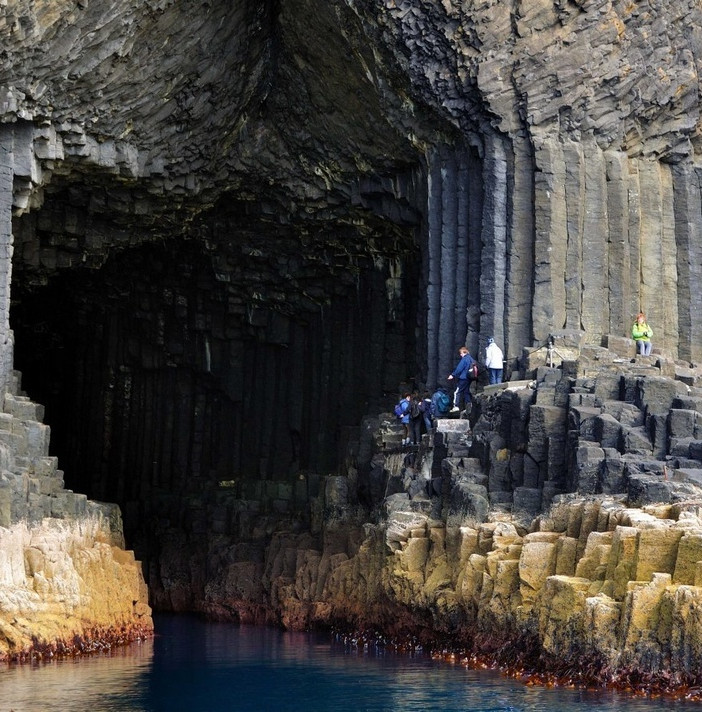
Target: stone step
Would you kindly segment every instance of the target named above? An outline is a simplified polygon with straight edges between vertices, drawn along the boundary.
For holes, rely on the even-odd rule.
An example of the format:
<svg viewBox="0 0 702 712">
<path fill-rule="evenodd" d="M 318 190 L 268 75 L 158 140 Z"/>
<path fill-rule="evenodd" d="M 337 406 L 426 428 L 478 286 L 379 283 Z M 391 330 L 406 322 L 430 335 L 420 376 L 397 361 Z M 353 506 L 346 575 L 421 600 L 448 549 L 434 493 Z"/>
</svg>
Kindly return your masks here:
<svg viewBox="0 0 702 712">
<path fill-rule="evenodd" d="M 10 373 L 7 381 L 6 386 L 7 391 L 13 396 L 22 395 L 21 390 L 21 372 L 14 370 Z"/>
<path fill-rule="evenodd" d="M 437 432 L 446 433 L 451 433 L 464 434 L 470 432 L 470 422 L 466 419 L 460 419 L 457 418 L 453 419 L 436 419 L 436 428 Z"/>
<path fill-rule="evenodd" d="M 38 422 L 42 422 L 44 415 L 44 408 L 42 405 L 35 403 L 25 396 L 15 396 L 8 393 L 5 394 L 3 411 L 20 420 L 33 420 Z"/>
<path fill-rule="evenodd" d="M 679 468 L 674 470 L 671 480 L 678 482 L 690 482 L 702 486 L 702 468 Z"/>
</svg>

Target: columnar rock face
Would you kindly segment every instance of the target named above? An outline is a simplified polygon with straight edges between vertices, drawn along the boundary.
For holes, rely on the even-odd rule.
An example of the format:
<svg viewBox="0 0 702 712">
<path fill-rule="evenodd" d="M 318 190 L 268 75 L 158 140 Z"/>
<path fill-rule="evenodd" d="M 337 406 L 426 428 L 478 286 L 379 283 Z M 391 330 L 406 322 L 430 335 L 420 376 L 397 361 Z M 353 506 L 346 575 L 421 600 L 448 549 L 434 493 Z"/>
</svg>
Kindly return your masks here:
<svg viewBox="0 0 702 712">
<path fill-rule="evenodd" d="M 466 342 L 474 353 L 494 335 L 514 369 L 523 347 L 541 344 L 556 329 L 577 329 L 596 345 L 603 334 L 626 335 L 636 311 L 647 310 L 659 344 L 687 361 L 700 357 L 700 195 L 696 159 L 698 104 L 698 7 L 594 0 L 570 5 L 399 1 L 254 3 L 242 0 L 230 4 L 114 1 L 109 5 L 54 3 L 50 12 L 16 0 L 0 9 L 7 53 L 0 71 L 5 217 L 14 205 L 13 328 L 21 334 L 18 358 L 28 386 L 58 424 L 67 408 L 79 407 L 84 420 L 102 420 L 100 440 L 141 453 L 136 463 L 117 465 L 120 479 L 136 465 L 139 477 L 181 484 L 184 460 L 196 477 L 267 477 L 298 469 L 322 471 L 334 466 L 342 428 L 383 407 L 383 395 L 405 379 L 434 385 L 453 363 L 456 346 Z M 176 431 L 181 451 L 149 434 L 143 445 L 113 427 L 119 420 L 130 433 L 153 415 L 145 400 L 166 404 L 181 397 L 184 409 L 206 414 L 180 423 L 170 411 L 156 428 Z M 85 386 L 57 392 L 41 352 L 50 345 L 94 374 L 78 376 Z M 55 437 L 69 474 L 84 488 L 94 454 L 74 432 Z M 269 427 L 260 426 L 262 402 L 299 401 L 288 418 L 281 410 Z M 201 439 L 216 420 L 237 442 L 230 447 L 225 432 L 215 434 L 203 457 Z M 59 297 L 41 332 L 32 328 L 38 309 Z M 12 365 L 12 337 L 5 325 L 5 373 Z M 270 450 L 286 452 L 282 462 L 271 465 Z M 252 413 L 245 430 L 235 421 L 240 413 Z"/>
<path fill-rule="evenodd" d="M 290 510 L 269 503 L 239 500 L 237 544 L 210 537 L 202 554 L 189 556 L 215 570 L 198 602 L 202 610 L 221 619 L 278 622 L 295 629 L 330 624 L 397 642 L 412 639 L 428 646 L 461 650 L 466 656 L 582 681 L 628 685 L 669 692 L 699 686 L 702 642 L 698 623 L 702 604 L 702 520 L 699 507 L 702 479 L 699 421 L 700 372 L 687 367 L 667 370 L 664 362 L 618 357 L 613 351 L 585 347 L 559 368 L 539 366 L 537 378 L 489 387 L 477 395 L 471 420 L 441 419 L 418 450 L 400 450 L 401 428 L 388 413 L 367 421 L 344 475 L 330 476 L 297 499 L 289 492 Z M 183 606 L 182 589 L 168 591 L 177 548 L 198 551 L 197 537 L 182 534 L 170 542 L 162 583 L 152 579 L 154 597 Z M 300 531 L 305 499 L 312 500 L 307 529 Z M 247 527 L 246 511 L 258 521 L 258 529 Z M 528 351 L 525 362 L 534 364 L 540 353 Z M 282 488 L 269 488 L 269 497 L 283 497 Z M 197 581 L 198 565 L 186 577 Z"/>
<path fill-rule="evenodd" d="M 57 655 L 73 655 L 126 643 L 151 634 L 153 627 L 146 586 L 140 564 L 125 547 L 120 509 L 115 505 L 94 502 L 63 487 L 63 473 L 57 469 L 57 459 L 48 455 L 49 428 L 41 422 L 44 409 L 18 393 L 18 374 L 13 373 L 4 395 L 0 428 L 0 660 L 25 660 Z"/>
<path fill-rule="evenodd" d="M 46 405 L 53 456 L 59 456 L 71 489 L 121 505 L 130 542 L 146 560 L 156 600 L 165 607 L 219 610 L 220 601 L 205 602 L 200 577 L 165 590 L 184 566 L 182 541 L 203 532 L 272 534 L 277 515 L 303 511 L 343 455 L 363 415 L 385 413 L 401 384 L 432 387 L 446 375 L 462 342 L 477 354 L 491 335 L 504 347 L 508 375 L 520 372 L 541 385 L 502 393 L 483 403 L 472 446 L 483 470 L 449 488 L 457 497 L 449 517 L 484 517 L 489 509 L 508 510 L 523 526 L 558 497 L 577 490 L 592 496 L 625 492 L 635 502 L 673 496 L 658 475 L 669 457 L 679 458 L 677 471 L 694 470 L 696 406 L 679 384 L 650 376 L 653 367 L 669 378 L 702 357 L 702 202 L 698 161 L 701 9 L 693 2 L 595 0 L 468 3 L 456 0 L 297 0 L 176 3 L 172 0 L 35 3 L 6 0 L 0 10 L 0 381 L 11 387 L 13 367 L 21 369 L 29 397 Z M 623 367 L 599 349 L 619 339 L 625 360 L 631 321 L 641 308 L 649 314 L 657 360 Z M 377 502 L 384 468 L 377 460 L 358 473 L 356 504 L 363 512 Z M 216 541 L 204 557 L 214 567 L 249 561 L 238 543 L 225 552 Z M 514 558 L 499 565 L 514 576 Z"/>
</svg>

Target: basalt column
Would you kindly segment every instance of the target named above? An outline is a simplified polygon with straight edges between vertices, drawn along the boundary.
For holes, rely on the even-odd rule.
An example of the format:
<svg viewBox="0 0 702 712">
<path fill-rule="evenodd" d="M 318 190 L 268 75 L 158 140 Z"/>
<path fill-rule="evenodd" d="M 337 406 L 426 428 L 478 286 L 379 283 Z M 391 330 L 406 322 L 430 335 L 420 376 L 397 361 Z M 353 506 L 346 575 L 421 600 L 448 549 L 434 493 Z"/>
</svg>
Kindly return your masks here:
<svg viewBox="0 0 702 712">
<path fill-rule="evenodd" d="M 509 170 L 507 154 L 504 141 L 495 135 L 489 135 L 486 139 L 486 154 L 484 162 L 484 201 L 482 219 L 482 246 L 480 258 L 479 293 L 479 334 L 475 334 L 468 342 L 472 345 L 471 354 L 477 356 L 476 341 L 480 344 L 479 349 L 485 347 L 488 337 L 494 337 L 498 344 L 507 346 L 504 333 L 507 286 L 507 258 L 509 213 L 508 178 Z"/>
<path fill-rule="evenodd" d="M 521 136 L 511 142 L 511 151 L 507 151 L 506 202 L 503 209 L 507 212 L 508 229 L 506 250 L 505 318 L 503 323 L 487 320 L 486 327 L 492 327 L 493 335 L 502 348 L 509 367 L 514 365 L 524 345 L 532 344 L 531 313 L 534 285 L 534 252 L 533 245 L 534 223 L 534 185 L 535 179 L 533 153 L 530 142 Z M 500 342 L 501 336 L 505 342 Z"/>
<path fill-rule="evenodd" d="M 443 146 L 430 156 L 427 219 L 424 254 L 425 258 L 424 270 L 427 276 L 426 299 L 426 324 L 427 384 L 431 387 L 444 382 L 454 365 L 457 346 L 466 343 L 474 354 L 477 346 L 477 335 L 480 327 L 481 233 L 483 210 L 483 176 L 481 163 L 473 148 L 457 149 Z"/>
<path fill-rule="evenodd" d="M 677 249 L 679 352 L 680 357 L 692 361 L 699 360 L 702 356 L 702 346 L 699 339 L 702 334 L 702 247 L 702 218 L 700 169 L 689 165 L 678 165 L 673 167 L 675 229 Z"/>
<path fill-rule="evenodd" d="M 1 126 L 0 131 L 0 391 L 4 390 L 9 374 L 12 369 L 12 336 L 9 326 L 9 315 L 12 247 L 12 220 L 11 216 L 13 196 L 14 137 L 12 127 Z"/>
<path fill-rule="evenodd" d="M 697 174 L 692 170 L 642 158 L 634 159 L 619 151 L 602 151 L 593 141 L 566 142 L 548 139 L 538 142 L 535 157 L 537 167 L 535 189 L 535 279 L 532 310 L 534 337 L 541 344 L 554 329 L 583 329 L 595 342 L 605 333 L 628 336 L 637 311 L 645 311 L 654 332 L 654 343 L 675 355 L 680 341 L 680 354 L 691 359 L 700 358 L 700 321 L 695 304 L 700 299 L 691 285 L 699 282 L 699 191 Z"/>
</svg>

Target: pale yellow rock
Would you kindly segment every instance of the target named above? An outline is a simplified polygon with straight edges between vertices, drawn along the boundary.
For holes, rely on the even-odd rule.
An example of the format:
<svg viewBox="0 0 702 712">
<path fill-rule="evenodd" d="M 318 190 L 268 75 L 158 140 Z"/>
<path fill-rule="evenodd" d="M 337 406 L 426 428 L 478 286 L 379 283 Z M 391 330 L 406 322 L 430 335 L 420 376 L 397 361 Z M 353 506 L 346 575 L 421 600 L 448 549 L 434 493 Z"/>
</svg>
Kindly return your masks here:
<svg viewBox="0 0 702 712">
<path fill-rule="evenodd" d="M 605 594 L 594 596 L 586 598 L 583 612 L 584 632 L 584 640 L 587 648 L 601 655 L 612 664 L 616 661 L 618 653 L 618 632 L 622 608 L 622 603 L 614 600 Z"/>
<path fill-rule="evenodd" d="M 584 627 L 584 618 L 583 614 L 588 590 L 590 583 L 589 579 L 580 579 L 575 577 L 551 576 L 545 582 L 541 603 L 537 611 L 538 619 L 538 631 L 545 650 L 553 654 L 558 655 L 571 649 L 574 640 L 583 639 Z"/>
<path fill-rule="evenodd" d="M 498 549 L 504 549 L 516 543 L 521 543 L 522 538 L 519 534 L 514 524 L 510 522 L 497 522 L 493 530 L 493 548 Z"/>
<path fill-rule="evenodd" d="M 702 561 L 702 533 L 698 532 L 692 533 L 688 532 L 682 536 L 679 543 L 675 567 L 673 574 L 673 582 L 677 584 L 691 585 L 695 584 L 697 566 L 698 562 Z"/>
<path fill-rule="evenodd" d="M 480 524 L 477 530 L 478 532 L 478 553 L 485 554 L 493 548 L 493 532 L 498 523 L 492 522 Z"/>
<path fill-rule="evenodd" d="M 637 581 L 649 581 L 654 573 L 665 573 L 672 574 L 675 568 L 679 543 L 683 535 L 682 531 L 663 526 L 655 529 L 642 529 L 638 536 L 637 559 L 635 575 Z"/>
<path fill-rule="evenodd" d="M 674 591 L 672 622 L 670 641 L 671 660 L 670 664 L 673 669 L 695 674 L 702 668 L 702 589 L 696 586 L 680 586 Z"/>
<path fill-rule="evenodd" d="M 523 545 L 521 541 L 508 545 L 503 551 L 503 558 L 510 560 L 519 560 L 523 547 Z"/>
<path fill-rule="evenodd" d="M 491 578 L 495 579 L 497 575 L 497 570 L 499 562 L 503 559 L 501 550 L 491 550 L 486 556 L 486 571 Z"/>
<path fill-rule="evenodd" d="M 476 607 L 480 598 L 482 586 L 483 577 L 486 567 L 486 557 L 478 554 L 473 554 L 469 558 L 464 570 L 459 575 L 457 585 L 462 599 L 465 603 Z"/>
<path fill-rule="evenodd" d="M 671 521 L 663 521 L 649 512 L 642 509 L 626 508 L 622 513 L 623 519 L 622 524 L 626 526 L 633 526 L 642 529 L 652 528 L 657 529 L 663 526 L 670 526 Z"/>
<path fill-rule="evenodd" d="M 481 603 L 479 622 L 483 628 L 490 623 L 503 629 L 512 619 L 514 614 L 521 602 L 521 597 L 519 593 L 519 562 L 511 559 L 496 561 L 495 576 L 491 577 L 492 589 L 489 600 Z"/>
<path fill-rule="evenodd" d="M 486 610 L 493 595 L 495 580 L 487 571 L 483 573 L 479 597 L 477 603 L 478 607 L 478 611 Z"/>
<path fill-rule="evenodd" d="M 523 607 L 528 609 L 534 602 L 546 579 L 555 573 L 557 554 L 556 543 L 529 539 L 536 535 L 530 534 L 525 538 L 519 563 L 520 590 Z"/>
<path fill-rule="evenodd" d="M 517 606 L 521 605 L 521 600 L 519 570 L 519 563 L 517 560 L 507 559 L 498 563 L 493 592 L 493 597 L 497 596 L 503 600 L 505 611 L 514 610 Z"/>
<path fill-rule="evenodd" d="M 460 563 L 462 567 L 470 556 L 478 552 L 478 533 L 476 529 L 468 527 L 460 527 Z"/>
<path fill-rule="evenodd" d="M 642 507 L 642 511 L 655 517 L 658 519 L 671 519 L 672 510 L 673 508 L 671 504 L 650 504 Z"/>
<path fill-rule="evenodd" d="M 430 573 L 426 576 L 425 585 L 426 593 L 430 596 L 434 595 L 437 591 L 445 591 L 452 585 L 451 570 L 444 557 L 440 562 L 433 567 Z"/>
<path fill-rule="evenodd" d="M 551 532 L 537 531 L 527 534 L 523 539 L 523 544 L 537 542 L 556 543 L 565 536 L 560 532 Z"/>
<path fill-rule="evenodd" d="M 557 541 L 556 556 L 556 564 L 555 575 L 574 576 L 575 570 L 577 563 L 577 550 L 578 540 L 574 538 L 563 536 Z"/>
<path fill-rule="evenodd" d="M 346 559 L 308 552 L 296 559 L 297 573 L 293 576 L 282 563 L 279 592 L 298 598 L 285 606 L 286 620 L 302 620 L 305 616 L 356 615 L 359 620 L 375 606 L 385 615 L 396 605 L 410 617 L 414 611 L 423 622 L 430 616 L 442 630 L 475 630 L 506 638 L 535 634 L 545 651 L 577 665 L 582 656 L 595 656 L 614 669 L 620 666 L 649 670 L 687 670 L 697 674 L 702 667 L 702 588 L 690 583 L 702 583 L 702 535 L 696 513 L 681 507 L 655 507 L 645 511 L 627 507 L 615 499 L 602 496 L 588 499 L 564 498 L 555 505 L 556 512 L 534 522 L 526 535 L 502 514 L 499 519 L 474 527 L 454 527 L 448 531 L 436 521 L 410 514 L 394 518 L 388 525 L 395 528 L 395 551 L 390 553 L 384 528 L 368 528 L 366 538 Z M 50 586 L 60 564 L 39 548 L 16 558 L 0 549 L 8 567 L 0 576 L 15 576 L 24 581 L 31 570 L 34 586 Z M 314 566 L 323 585 L 315 581 Z M 676 513 L 687 515 L 675 522 Z M 30 588 L 25 595 L 37 595 Z"/>
<path fill-rule="evenodd" d="M 401 570 L 412 573 L 423 572 L 426 564 L 429 550 L 429 540 L 426 538 L 409 538 L 403 545 L 402 553 L 399 558 Z"/>
<path fill-rule="evenodd" d="M 583 554 L 576 567 L 575 576 L 580 577 L 588 578 L 592 580 L 604 580 L 610 553 L 613 534 L 612 532 L 598 532 L 594 531 L 589 534 Z"/>
<path fill-rule="evenodd" d="M 581 522 L 580 530 L 578 536 L 578 556 L 581 558 L 586 548 L 588 539 L 591 533 L 597 530 L 600 512 L 600 502 L 597 500 L 585 502 L 582 509 Z"/>
<path fill-rule="evenodd" d="M 90 639 L 96 629 L 107 637 L 120 631 L 143 629 L 145 635 L 153 629 L 146 587 L 139 562 L 135 560 L 133 554 L 113 545 L 114 536 L 107 521 L 97 514 L 77 521 L 47 519 L 29 529 L 24 521 L 0 531 L 0 657 L 18 654 L 37 645 L 51 645 L 78 637 Z"/>
<path fill-rule="evenodd" d="M 569 506 L 566 510 L 567 524 L 564 530 L 566 531 L 567 536 L 578 539 L 580 534 L 583 514 L 584 502 L 576 502 Z M 561 530 L 559 526 L 559 531 Z"/>
<path fill-rule="evenodd" d="M 624 602 L 620 639 L 621 659 L 624 666 L 634 664 L 638 667 L 648 670 L 660 669 L 670 650 L 673 605 L 671 597 L 676 589 L 669 590 L 671 582 L 671 574 L 654 573 L 650 582 L 635 581 L 629 583 L 629 590 Z"/>
<path fill-rule="evenodd" d="M 605 579 L 611 582 L 612 587 L 611 596 L 620 602 L 627 593 L 628 582 L 635 577 L 636 563 L 636 555 L 638 544 L 638 531 L 635 527 L 623 526 L 617 526 L 614 530 Z"/>
</svg>

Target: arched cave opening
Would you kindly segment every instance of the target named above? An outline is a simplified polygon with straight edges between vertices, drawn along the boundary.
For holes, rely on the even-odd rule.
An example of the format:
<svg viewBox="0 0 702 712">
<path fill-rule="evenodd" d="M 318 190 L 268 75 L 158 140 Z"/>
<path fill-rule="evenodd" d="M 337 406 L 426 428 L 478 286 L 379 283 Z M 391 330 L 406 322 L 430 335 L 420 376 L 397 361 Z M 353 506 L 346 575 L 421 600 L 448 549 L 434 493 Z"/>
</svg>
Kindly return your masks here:
<svg viewBox="0 0 702 712">
<path fill-rule="evenodd" d="M 69 201 L 57 192 L 27 224 L 18 226 L 10 321 L 15 335 L 15 365 L 28 396 L 46 407 L 45 421 L 51 428 L 51 452 L 58 457 L 67 487 L 97 500 L 115 502 L 122 508 L 127 543 L 148 568 L 159 555 L 164 530 L 172 527 L 198 534 L 198 526 L 232 534 L 245 524 L 229 512 L 218 522 L 210 509 L 201 524 L 192 524 L 203 501 L 212 501 L 225 486 L 231 498 L 244 497 L 250 485 L 287 482 L 294 488 L 305 474 L 307 481 L 336 470 L 348 437 L 365 413 L 386 410 L 395 397 L 400 383 L 417 374 L 416 324 L 420 298 L 420 265 L 415 226 L 390 227 L 380 250 L 378 226 L 364 235 L 344 225 L 325 226 L 318 234 L 246 218 L 239 208 L 221 207 L 200 219 L 190 233 L 172 238 L 146 236 L 131 248 L 119 249 L 107 239 L 99 266 L 91 256 L 64 269 L 61 255 L 72 246 L 72 236 L 46 228 L 42 210 L 61 210 Z M 40 274 L 22 259 L 30 244 L 39 252 L 53 246 L 58 259 Z"/>
</svg>

